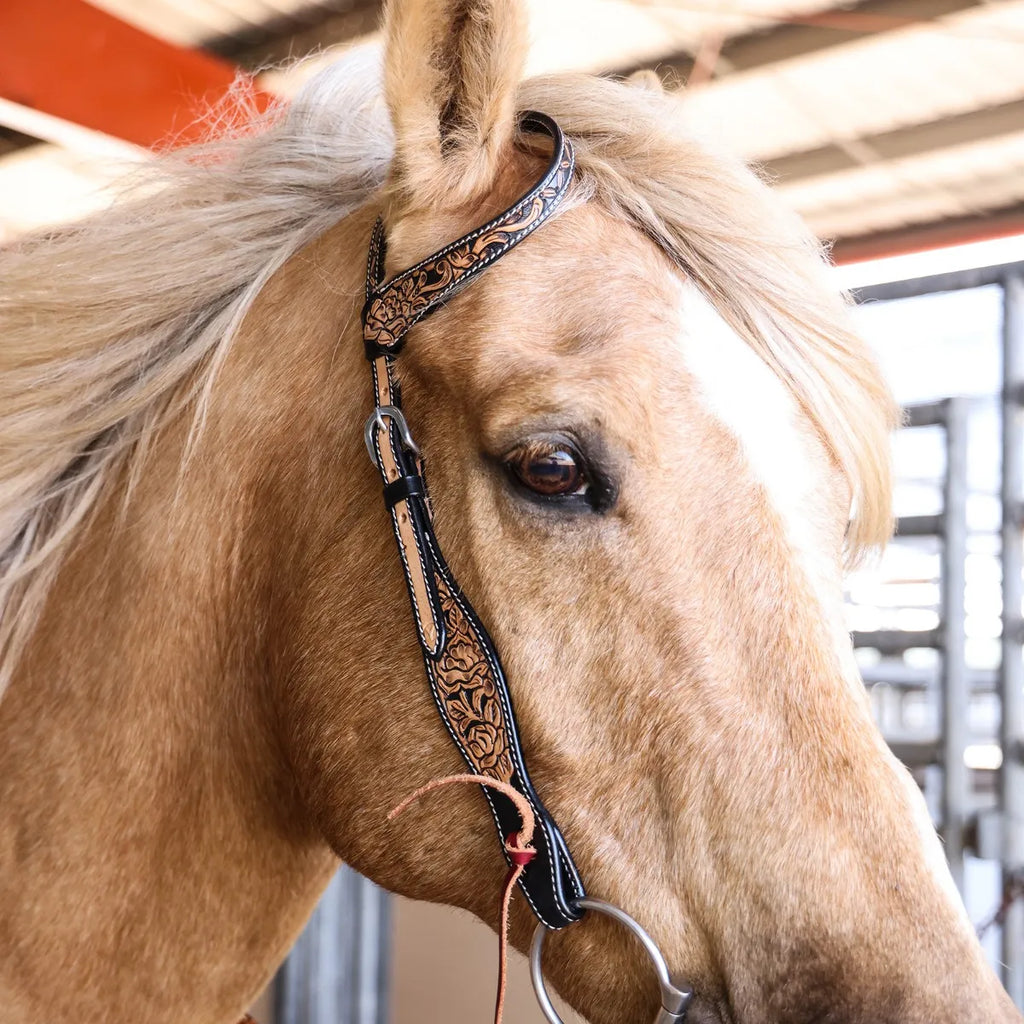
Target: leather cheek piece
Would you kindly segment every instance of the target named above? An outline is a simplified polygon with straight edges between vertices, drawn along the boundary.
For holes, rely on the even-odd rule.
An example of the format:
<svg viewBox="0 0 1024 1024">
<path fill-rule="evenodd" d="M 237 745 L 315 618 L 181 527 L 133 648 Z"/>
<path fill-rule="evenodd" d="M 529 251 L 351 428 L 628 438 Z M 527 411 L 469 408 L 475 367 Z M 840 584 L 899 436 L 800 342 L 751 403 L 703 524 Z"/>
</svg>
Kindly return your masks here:
<svg viewBox="0 0 1024 1024">
<path fill-rule="evenodd" d="M 429 527 L 430 515 L 426 503 L 426 486 L 419 472 L 418 461 L 403 446 L 402 439 L 393 422 L 375 428 L 373 437 L 377 464 L 386 489 L 397 484 L 394 501 L 388 501 L 394 533 L 402 564 L 418 636 L 422 646 L 435 657 L 444 643 L 443 619 L 426 541 L 426 531 Z M 378 407 L 387 406 L 398 399 L 387 360 L 382 358 L 374 367 L 375 396 Z M 401 494 L 401 480 L 415 478 L 421 482 L 422 495 Z"/>
<path fill-rule="evenodd" d="M 404 419 L 392 364 L 411 327 L 544 223 L 568 191 L 574 168 L 572 148 L 553 121 L 541 114 L 527 113 L 520 118 L 523 129 L 546 133 L 554 142 L 553 156 L 542 179 L 502 215 L 384 283 L 385 233 L 380 220 L 373 229 L 367 267 L 367 300 L 363 311 L 364 345 L 372 367 L 376 408 L 368 437 L 383 484 L 385 502 L 390 511 L 429 684 L 443 724 L 473 771 L 510 784 L 528 800 L 536 815 L 535 856 L 519 876 L 519 884 L 539 920 L 549 928 L 562 928 L 584 915 L 577 903 L 586 893 L 562 835 L 534 789 L 527 772 L 509 688 L 493 642 L 451 573 L 436 540 L 421 461 Z M 520 828 L 519 811 L 508 797 L 483 786 L 507 860 L 504 838 Z"/>
<path fill-rule="evenodd" d="M 413 608 L 414 617 L 420 642 L 425 651 L 433 657 L 438 657 L 446 641 L 443 617 L 432 565 L 424 542 L 427 516 L 423 503 L 417 499 L 401 499 L 391 510 Z"/>
<path fill-rule="evenodd" d="M 432 533 L 425 480 L 418 471 L 414 461 L 402 447 L 393 425 L 385 431 L 387 446 L 394 463 L 394 478 L 385 483 L 384 494 L 389 508 L 411 602 L 419 640 L 425 652 L 436 659 L 446 644 L 445 622 L 436 582 L 436 573 L 433 561 Z"/>
<path fill-rule="evenodd" d="M 574 904 L 585 892 L 560 832 L 535 791 L 528 776 L 508 686 L 494 644 L 452 576 L 432 534 L 428 541 L 444 618 L 445 644 L 437 658 L 424 658 L 432 693 L 451 737 L 473 770 L 511 784 L 527 798 L 534 810 L 539 827 L 534 839 L 537 855 L 520 876 L 520 885 L 538 918 L 550 928 L 559 928 L 578 920 L 583 912 Z M 506 836 L 520 827 L 519 814 L 513 803 L 501 794 L 483 788 L 500 835 Z"/>
</svg>

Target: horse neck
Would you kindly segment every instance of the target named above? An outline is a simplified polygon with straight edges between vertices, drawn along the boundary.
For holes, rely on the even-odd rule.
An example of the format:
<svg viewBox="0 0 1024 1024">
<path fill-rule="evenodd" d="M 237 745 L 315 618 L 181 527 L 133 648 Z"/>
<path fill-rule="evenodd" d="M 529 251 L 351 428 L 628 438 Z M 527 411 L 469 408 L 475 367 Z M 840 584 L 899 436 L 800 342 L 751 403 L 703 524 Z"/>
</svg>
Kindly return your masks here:
<svg viewBox="0 0 1024 1024">
<path fill-rule="evenodd" d="M 353 462 L 362 455 L 359 426 L 368 401 L 368 377 L 357 336 L 362 254 L 370 219 L 357 214 L 302 252 L 273 279 L 256 302 L 216 379 L 204 425 L 190 447 L 191 415 L 161 430 L 127 505 L 121 493 L 108 496 L 63 566 L 0 710 L 0 880 L 0 935 L 17 936 L 17 959 L 0 965 L 0 1003 L 12 1011 L 11 1024 L 68 1018 L 91 1022 L 232 1021 L 262 986 L 287 949 L 337 863 L 309 819 L 277 736 L 281 594 L 290 593 L 289 573 L 301 571 L 304 515 L 327 471 L 314 463 L 329 458 L 334 482 L 359 477 Z M 348 504 L 366 501 L 358 488 Z"/>
</svg>

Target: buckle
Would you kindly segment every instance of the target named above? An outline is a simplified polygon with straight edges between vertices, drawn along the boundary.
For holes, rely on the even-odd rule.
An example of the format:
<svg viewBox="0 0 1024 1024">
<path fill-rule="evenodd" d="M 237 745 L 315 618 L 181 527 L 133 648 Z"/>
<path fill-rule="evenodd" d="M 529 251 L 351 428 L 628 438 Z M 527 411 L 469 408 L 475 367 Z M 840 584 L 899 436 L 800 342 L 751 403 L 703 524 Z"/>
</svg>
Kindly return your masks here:
<svg viewBox="0 0 1024 1024">
<path fill-rule="evenodd" d="M 367 451 L 373 464 L 378 466 L 374 434 L 376 427 L 384 431 L 388 429 L 388 425 L 385 421 L 385 417 L 391 420 L 397 429 L 403 447 L 418 459 L 422 456 L 419 449 L 413 440 L 406 420 L 400 408 L 390 405 L 385 406 L 377 406 L 369 416 L 364 427 L 364 439 Z"/>
</svg>

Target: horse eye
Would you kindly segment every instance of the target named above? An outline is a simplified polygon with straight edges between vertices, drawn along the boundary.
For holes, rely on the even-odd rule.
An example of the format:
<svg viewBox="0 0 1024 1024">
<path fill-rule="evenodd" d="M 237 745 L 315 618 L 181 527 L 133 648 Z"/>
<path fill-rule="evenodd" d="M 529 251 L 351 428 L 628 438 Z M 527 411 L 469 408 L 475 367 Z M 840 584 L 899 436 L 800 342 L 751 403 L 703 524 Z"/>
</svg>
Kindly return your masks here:
<svg viewBox="0 0 1024 1024">
<path fill-rule="evenodd" d="M 586 494 L 589 485 L 582 457 L 565 441 L 535 441 L 516 449 L 505 458 L 506 469 L 522 486 L 542 497 L 555 498 Z"/>
</svg>

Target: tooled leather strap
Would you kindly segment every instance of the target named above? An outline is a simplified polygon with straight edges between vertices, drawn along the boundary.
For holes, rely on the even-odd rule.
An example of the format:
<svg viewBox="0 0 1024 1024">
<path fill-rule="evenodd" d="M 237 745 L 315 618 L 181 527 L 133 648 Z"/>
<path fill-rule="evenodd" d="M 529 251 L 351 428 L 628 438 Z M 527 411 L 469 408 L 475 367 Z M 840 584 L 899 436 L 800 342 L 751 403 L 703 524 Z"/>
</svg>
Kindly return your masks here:
<svg viewBox="0 0 1024 1024">
<path fill-rule="evenodd" d="M 543 114 L 528 112 L 521 117 L 522 130 L 546 133 L 554 143 L 553 159 L 541 180 L 509 209 L 482 227 L 448 245 L 411 268 L 384 282 L 385 236 L 379 220 L 371 240 L 367 271 L 367 298 L 363 313 L 364 343 L 372 368 L 376 408 L 366 424 L 366 445 L 381 474 L 430 686 L 442 719 L 465 760 L 474 771 L 509 784 L 526 797 L 537 815 L 536 854 L 518 882 L 541 923 L 556 929 L 578 920 L 584 914 L 576 902 L 586 894 L 562 835 L 529 781 L 510 693 L 494 644 L 444 561 L 435 535 L 421 458 L 404 418 L 392 365 L 411 327 L 545 222 L 567 193 L 574 170 L 573 150 L 555 123 Z M 507 796 L 484 788 L 503 844 L 520 827 L 519 814 Z"/>
<path fill-rule="evenodd" d="M 366 303 L 363 312 L 364 339 L 368 358 L 399 352 L 408 330 L 463 285 L 542 225 L 558 205 L 568 189 L 574 171 L 574 155 L 571 145 L 551 118 L 535 112 L 525 112 L 520 119 L 521 129 L 549 135 L 555 143 L 555 150 L 547 171 L 538 183 L 512 206 L 491 221 L 429 256 L 418 264 L 382 283 L 383 255 L 382 235 L 377 241 L 377 256 L 372 245 Z"/>
</svg>

